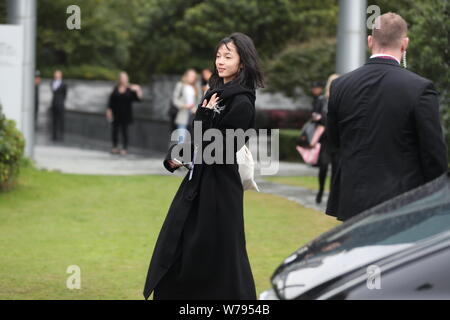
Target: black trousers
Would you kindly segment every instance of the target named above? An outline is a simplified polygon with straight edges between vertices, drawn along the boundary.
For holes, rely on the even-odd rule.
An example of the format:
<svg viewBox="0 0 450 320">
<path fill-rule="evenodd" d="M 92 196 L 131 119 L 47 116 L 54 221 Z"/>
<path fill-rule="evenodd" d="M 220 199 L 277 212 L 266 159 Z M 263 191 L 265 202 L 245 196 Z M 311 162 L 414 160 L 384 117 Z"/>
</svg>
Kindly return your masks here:
<svg viewBox="0 0 450 320">
<path fill-rule="evenodd" d="M 64 130 L 64 109 L 56 108 L 53 107 L 51 111 L 52 113 L 52 140 L 55 141 L 61 141 L 63 140 Z"/>
<path fill-rule="evenodd" d="M 328 168 L 331 163 L 331 181 L 333 180 L 337 166 L 338 156 L 336 152 L 330 148 L 329 143 L 327 139 L 321 139 L 321 148 L 317 165 L 319 168 L 318 178 L 319 182 L 319 194 L 322 195 L 324 191 L 326 178 L 327 176 Z M 332 184 L 330 183 L 330 189 Z"/>
<path fill-rule="evenodd" d="M 129 124 L 128 123 L 118 122 L 113 122 L 112 125 L 112 140 L 113 148 L 117 148 L 119 137 L 119 131 L 120 131 L 122 139 L 122 143 L 123 149 L 127 150 L 128 142 L 128 128 Z"/>
</svg>

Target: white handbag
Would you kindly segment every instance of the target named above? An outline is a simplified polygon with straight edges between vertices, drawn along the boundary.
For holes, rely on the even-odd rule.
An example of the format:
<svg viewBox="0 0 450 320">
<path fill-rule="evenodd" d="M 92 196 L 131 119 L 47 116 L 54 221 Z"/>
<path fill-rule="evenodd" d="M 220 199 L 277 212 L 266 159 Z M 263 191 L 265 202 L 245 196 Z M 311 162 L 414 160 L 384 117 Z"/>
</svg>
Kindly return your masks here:
<svg viewBox="0 0 450 320">
<path fill-rule="evenodd" d="M 242 148 L 236 153 L 236 159 L 239 166 L 239 172 L 244 191 L 247 190 L 255 190 L 259 192 L 259 188 L 254 180 L 254 161 L 251 153 L 248 147 L 244 144 Z"/>
</svg>

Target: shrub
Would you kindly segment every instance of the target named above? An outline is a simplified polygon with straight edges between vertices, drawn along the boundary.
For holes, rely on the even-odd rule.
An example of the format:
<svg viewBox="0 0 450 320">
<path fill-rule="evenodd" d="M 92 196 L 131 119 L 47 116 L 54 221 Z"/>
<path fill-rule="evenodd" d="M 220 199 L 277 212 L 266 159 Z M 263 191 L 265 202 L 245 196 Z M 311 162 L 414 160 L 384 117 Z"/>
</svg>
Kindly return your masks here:
<svg viewBox="0 0 450 320">
<path fill-rule="evenodd" d="M 304 162 L 296 149 L 296 141 L 300 134 L 300 128 L 298 129 L 281 129 L 279 132 L 279 157 L 281 161 L 287 161 Z"/>
<path fill-rule="evenodd" d="M 315 40 L 304 43 L 294 43 L 288 46 L 283 50 L 272 60 L 266 65 L 267 81 L 268 85 L 267 92 L 280 92 L 289 97 L 296 99 L 300 97 L 305 93 L 310 94 L 311 81 L 326 81 L 329 75 L 335 72 L 336 40 L 332 37 L 331 39 Z"/>
<path fill-rule="evenodd" d="M 23 155 L 25 142 L 22 134 L 16 127 L 15 121 L 6 119 L 2 111 L 2 107 L 0 104 L 0 190 L 6 189 L 12 186 L 19 171 L 21 160 Z"/>
<path fill-rule="evenodd" d="M 282 129 L 300 129 L 304 124 L 311 116 L 311 111 L 302 109 L 296 110 L 272 109 L 263 109 L 257 111 L 257 124 L 258 128 L 262 128 L 273 129 L 277 128 Z M 258 116 L 260 114 L 264 114 L 264 117 Z"/>
</svg>

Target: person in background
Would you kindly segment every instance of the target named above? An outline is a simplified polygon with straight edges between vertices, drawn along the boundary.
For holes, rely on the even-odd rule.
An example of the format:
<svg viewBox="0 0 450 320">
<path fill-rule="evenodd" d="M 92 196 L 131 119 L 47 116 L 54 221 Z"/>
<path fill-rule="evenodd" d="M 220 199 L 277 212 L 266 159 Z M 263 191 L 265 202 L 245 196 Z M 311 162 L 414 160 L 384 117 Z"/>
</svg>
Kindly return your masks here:
<svg viewBox="0 0 450 320">
<path fill-rule="evenodd" d="M 365 210 L 426 183 L 446 173 L 448 167 L 447 150 L 440 121 L 438 93 L 431 81 L 405 69 L 400 63 L 402 58 L 405 66 L 405 56 L 409 41 L 406 21 L 397 14 L 389 12 L 376 18 L 372 34 L 368 36 L 368 46 L 372 53 L 370 59 L 361 67 L 340 77 L 332 82 L 328 106 L 327 125 L 328 140 L 339 151 L 339 161 L 325 212 L 343 222 Z"/>
<path fill-rule="evenodd" d="M 201 75 L 202 73 L 201 83 L 203 95 L 209 88 L 209 83 L 208 83 L 210 78 L 212 74 L 212 72 L 210 69 L 206 68 L 204 70 L 203 68 Z"/>
<path fill-rule="evenodd" d="M 63 75 L 61 70 L 55 70 L 54 72 L 53 79 L 50 84 L 51 89 L 52 93 L 51 111 L 52 125 L 52 141 L 63 141 L 64 129 L 65 100 L 67 95 L 67 87 L 63 80 Z"/>
<path fill-rule="evenodd" d="M 175 85 L 170 102 L 170 107 L 168 111 L 168 115 L 170 120 L 170 133 L 171 133 L 178 128 L 175 122 L 176 117 L 178 113 L 179 108 L 176 104 L 180 103 L 180 99 L 182 95 L 183 87 L 183 83 L 181 78 Z"/>
<path fill-rule="evenodd" d="M 323 87 L 322 83 L 318 81 L 316 81 L 311 84 L 311 93 L 313 97 L 312 108 L 313 112 L 315 110 L 320 110 L 323 103 L 324 98 L 323 93 L 324 88 Z"/>
<path fill-rule="evenodd" d="M 35 73 L 35 87 L 34 106 L 34 127 L 36 130 L 39 110 L 39 91 L 40 85 L 42 80 L 41 75 L 39 70 L 36 70 Z"/>
<path fill-rule="evenodd" d="M 123 71 L 119 73 L 118 82 L 110 95 L 106 115 L 108 121 L 112 122 L 112 130 L 111 134 L 113 146 L 111 152 L 114 154 L 126 155 L 128 146 L 128 126 L 133 123 L 132 103 L 135 101 L 140 101 L 142 98 L 142 90 L 140 86 L 136 84 L 130 84 L 128 74 Z M 119 131 L 121 132 L 122 138 L 122 144 L 123 148 L 119 151 L 118 146 Z"/>
<path fill-rule="evenodd" d="M 196 107 L 202 97 L 197 86 L 197 72 L 193 69 L 189 69 L 183 74 L 181 82 L 182 84 L 181 89 L 176 87 L 174 91 L 173 104 L 178 108 L 178 112 L 175 118 L 175 124 L 177 129 L 180 130 L 178 140 L 180 143 L 184 142 L 186 134 L 189 129 L 190 122 L 192 119 L 191 115 L 195 113 Z"/>
<path fill-rule="evenodd" d="M 316 198 L 316 203 L 319 204 L 321 203 L 324 190 L 329 165 L 332 165 L 332 180 L 335 167 L 336 167 L 335 162 L 336 155 L 330 148 L 328 141 L 326 129 L 325 127 L 328 108 L 329 93 L 331 82 L 339 77 L 336 73 L 329 76 L 325 89 L 325 94 L 317 97 L 317 102 L 313 106 L 312 120 L 316 123 L 317 127 L 316 129 L 322 127 L 322 133 L 318 141 L 321 145 L 317 165 L 319 168 L 318 176 L 319 188 Z"/>
</svg>

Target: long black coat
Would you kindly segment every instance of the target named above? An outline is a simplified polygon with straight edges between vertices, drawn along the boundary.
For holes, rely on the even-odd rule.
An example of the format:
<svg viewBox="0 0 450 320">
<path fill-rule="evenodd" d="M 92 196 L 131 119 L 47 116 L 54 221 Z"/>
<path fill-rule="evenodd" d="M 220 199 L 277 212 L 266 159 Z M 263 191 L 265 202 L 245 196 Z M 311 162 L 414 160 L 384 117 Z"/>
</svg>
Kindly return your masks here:
<svg viewBox="0 0 450 320">
<path fill-rule="evenodd" d="M 143 294 L 146 300 L 154 289 L 154 299 L 256 299 L 256 290 L 246 250 L 243 213 L 243 190 L 237 164 L 208 164 L 204 163 L 195 164 L 191 181 L 187 173 L 173 200 L 159 235 L 150 264 Z M 241 129 L 246 130 L 255 126 L 255 90 L 249 90 L 231 82 L 218 89 L 208 91 L 204 97 L 208 100 L 214 92 L 218 92 L 222 101 L 220 105 L 226 105 L 225 109 L 219 114 L 210 109 L 199 106 L 194 121 L 201 121 L 203 129 L 216 128 L 223 132 L 227 129 Z M 163 165 L 170 171 L 174 171 L 167 164 L 172 147 Z M 184 154 L 185 161 L 191 159 Z M 236 150 L 242 145 L 235 145 Z"/>
<path fill-rule="evenodd" d="M 65 101 L 67 93 L 67 88 L 66 83 L 62 81 L 60 85 L 57 89 L 53 91 L 53 79 L 50 84 L 51 89 L 53 94 L 51 104 L 52 111 L 56 112 L 60 112 L 64 111 L 65 105 Z"/>
<path fill-rule="evenodd" d="M 329 141 L 338 151 L 340 160 L 332 185 L 326 213 L 342 220 L 348 219 L 364 210 L 425 183 L 443 174 L 447 169 L 447 153 L 439 118 L 439 109 L 438 96 L 431 81 L 403 68 L 394 60 L 382 58 L 372 58 L 363 66 L 333 81 L 331 87 L 328 109 L 327 132 Z"/>
</svg>

